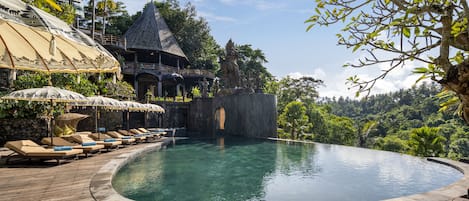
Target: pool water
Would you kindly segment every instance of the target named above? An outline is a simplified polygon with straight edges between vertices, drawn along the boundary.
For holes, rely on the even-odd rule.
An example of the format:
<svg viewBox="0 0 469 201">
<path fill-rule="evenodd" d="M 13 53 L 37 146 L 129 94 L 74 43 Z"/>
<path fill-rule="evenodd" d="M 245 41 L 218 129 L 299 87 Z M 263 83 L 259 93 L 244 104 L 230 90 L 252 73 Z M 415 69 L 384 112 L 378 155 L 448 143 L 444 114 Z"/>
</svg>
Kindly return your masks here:
<svg viewBox="0 0 469 201">
<path fill-rule="evenodd" d="M 146 201 L 171 200 L 183 201 L 188 200 L 212 201 L 280 200 L 319 200 L 323 201 L 334 200 L 362 200 L 380 200 L 426 192 L 448 185 L 463 177 L 462 173 L 447 166 L 427 161 L 423 159 L 402 154 L 335 145 L 289 143 L 254 139 L 238 138 L 220 138 L 212 141 L 178 141 L 167 149 L 147 154 L 138 158 L 121 169 L 113 179 L 113 186 L 120 194 L 133 200 Z"/>
</svg>

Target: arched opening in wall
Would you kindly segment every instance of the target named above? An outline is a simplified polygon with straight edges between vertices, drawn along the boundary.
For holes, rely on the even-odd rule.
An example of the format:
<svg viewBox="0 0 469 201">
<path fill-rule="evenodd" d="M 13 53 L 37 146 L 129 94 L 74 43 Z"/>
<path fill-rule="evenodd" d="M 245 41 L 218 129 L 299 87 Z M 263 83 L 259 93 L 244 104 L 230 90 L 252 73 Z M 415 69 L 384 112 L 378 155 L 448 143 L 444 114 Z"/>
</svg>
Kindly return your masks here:
<svg viewBox="0 0 469 201">
<path fill-rule="evenodd" d="M 222 107 L 221 107 L 217 109 L 215 113 L 216 129 L 219 130 L 224 130 L 225 128 L 225 117 L 226 119 L 225 113 L 225 109 Z"/>
</svg>

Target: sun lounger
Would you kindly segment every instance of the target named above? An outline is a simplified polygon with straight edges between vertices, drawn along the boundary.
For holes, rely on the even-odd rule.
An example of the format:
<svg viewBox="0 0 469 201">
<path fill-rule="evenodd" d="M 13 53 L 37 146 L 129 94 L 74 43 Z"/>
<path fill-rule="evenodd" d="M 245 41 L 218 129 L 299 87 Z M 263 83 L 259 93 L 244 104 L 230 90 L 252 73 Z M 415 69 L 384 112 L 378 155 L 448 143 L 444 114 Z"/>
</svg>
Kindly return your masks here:
<svg viewBox="0 0 469 201">
<path fill-rule="evenodd" d="M 120 133 L 116 131 L 108 131 L 107 134 L 112 137 L 115 138 L 120 139 L 118 138 L 123 139 L 135 139 L 135 142 L 142 142 L 147 138 L 144 136 L 129 136 L 123 135 Z"/>
<path fill-rule="evenodd" d="M 137 130 L 142 132 L 145 133 L 151 133 L 156 134 L 160 136 L 163 136 L 167 134 L 167 132 L 163 131 L 150 131 L 145 128 L 138 128 Z"/>
<path fill-rule="evenodd" d="M 92 139 L 86 135 L 72 135 L 71 138 L 74 142 L 80 143 L 85 146 L 88 145 L 96 144 L 100 145 L 104 145 L 104 146 L 108 151 L 111 149 L 118 149 L 122 142 L 116 140 L 114 141 L 106 141 L 108 140 L 100 141 L 96 141 Z"/>
<path fill-rule="evenodd" d="M 135 139 L 131 137 L 125 138 L 127 137 L 121 138 L 116 138 L 106 134 L 102 133 L 100 134 L 96 133 L 92 133 L 92 134 L 87 135 L 94 140 L 99 141 L 103 141 L 109 139 L 114 139 L 123 143 L 121 144 L 129 145 L 135 142 Z"/>
<path fill-rule="evenodd" d="M 158 141 L 161 137 L 159 134 L 150 132 L 147 133 L 139 131 L 138 129 L 130 129 L 129 131 L 134 134 L 137 135 L 143 135 L 147 137 L 147 142 L 154 142 Z"/>
<path fill-rule="evenodd" d="M 53 160 L 51 159 L 57 160 L 57 164 L 60 164 L 60 160 L 70 158 L 76 158 L 78 154 L 84 153 L 81 149 L 59 150 L 55 151 L 54 149 L 47 149 L 41 146 L 30 140 L 20 140 L 16 141 L 9 141 L 4 145 L 15 153 L 10 154 L 6 160 L 7 165 L 11 158 L 22 158 L 32 160 L 32 159 L 49 160 Z"/>
<path fill-rule="evenodd" d="M 66 140 L 61 137 L 54 137 L 53 140 L 53 144 L 51 144 L 51 139 L 48 137 L 46 137 L 41 140 L 41 143 L 51 146 L 70 146 L 74 148 L 75 149 L 82 149 L 84 154 L 85 154 L 85 157 L 88 157 L 88 154 L 96 153 L 100 152 L 100 150 L 105 148 L 104 145 L 98 145 L 100 144 L 84 146 L 81 144 L 70 142 Z"/>
</svg>

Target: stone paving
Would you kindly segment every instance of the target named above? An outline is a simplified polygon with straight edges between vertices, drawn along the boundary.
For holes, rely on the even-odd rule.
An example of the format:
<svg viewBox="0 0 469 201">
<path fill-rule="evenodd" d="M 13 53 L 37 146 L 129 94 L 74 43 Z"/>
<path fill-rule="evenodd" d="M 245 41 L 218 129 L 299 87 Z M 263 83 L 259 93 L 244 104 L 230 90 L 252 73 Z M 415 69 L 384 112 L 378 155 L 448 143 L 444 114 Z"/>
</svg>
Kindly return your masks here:
<svg viewBox="0 0 469 201">
<path fill-rule="evenodd" d="M 120 167 L 139 155 L 151 151 L 161 149 L 163 142 L 156 143 L 148 143 L 130 146 L 106 153 L 98 154 L 91 157 L 85 158 L 55 166 L 53 161 L 50 165 L 38 164 L 29 164 L 24 162 L 11 165 L 4 165 L 3 160 L 0 166 L 0 201 L 7 200 L 37 201 L 48 200 L 54 201 L 58 200 L 89 201 L 97 200 L 110 201 L 128 201 L 129 199 L 121 196 L 112 188 L 111 181 L 114 174 Z M 450 185 L 430 192 L 392 199 L 387 201 L 417 201 L 415 200 L 436 201 L 450 200 L 457 201 L 469 201 L 461 196 L 466 195 L 469 187 L 469 164 L 454 161 L 440 158 L 428 158 L 430 160 L 454 167 L 465 174 L 462 179 Z M 0 155 L 6 155 L 8 151 L 0 151 Z"/>
</svg>

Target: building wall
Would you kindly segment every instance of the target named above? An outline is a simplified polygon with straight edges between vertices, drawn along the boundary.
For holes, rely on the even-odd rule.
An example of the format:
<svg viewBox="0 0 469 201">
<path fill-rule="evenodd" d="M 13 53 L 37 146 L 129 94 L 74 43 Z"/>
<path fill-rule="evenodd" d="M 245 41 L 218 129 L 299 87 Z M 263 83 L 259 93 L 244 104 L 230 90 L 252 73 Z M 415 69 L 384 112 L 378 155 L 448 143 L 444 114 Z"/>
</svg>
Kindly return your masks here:
<svg viewBox="0 0 469 201">
<path fill-rule="evenodd" d="M 211 138 L 221 134 L 228 135 L 236 135 L 250 137 L 262 138 L 271 137 L 276 135 L 277 122 L 276 105 L 276 99 L 274 95 L 253 93 L 255 94 L 241 94 L 212 98 L 214 99 L 195 99 L 191 104 L 189 115 L 188 130 L 190 136 L 205 137 Z M 222 107 L 225 111 L 225 119 L 224 130 L 217 129 L 217 121 L 215 118 L 216 110 Z"/>
</svg>

